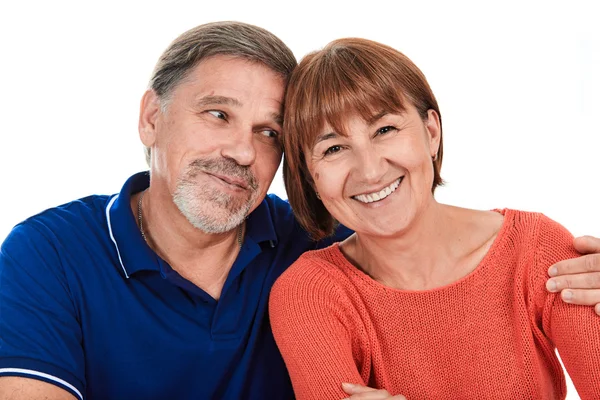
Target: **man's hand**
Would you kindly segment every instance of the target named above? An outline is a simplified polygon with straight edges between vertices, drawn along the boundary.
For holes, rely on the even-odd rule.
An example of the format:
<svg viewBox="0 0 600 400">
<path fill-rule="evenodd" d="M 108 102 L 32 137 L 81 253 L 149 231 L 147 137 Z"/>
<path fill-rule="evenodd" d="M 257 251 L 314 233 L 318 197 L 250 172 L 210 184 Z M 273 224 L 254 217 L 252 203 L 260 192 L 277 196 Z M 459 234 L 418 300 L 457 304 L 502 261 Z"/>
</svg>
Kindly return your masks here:
<svg viewBox="0 0 600 400">
<path fill-rule="evenodd" d="M 565 302 L 570 303 L 590 306 L 595 305 L 595 311 L 600 316 L 600 239 L 590 236 L 577 237 L 574 241 L 574 245 L 577 250 L 584 255 L 580 257 L 559 262 L 549 268 L 548 273 L 551 277 L 546 284 L 547 289 L 551 292 L 561 292 L 561 297 Z"/>
<path fill-rule="evenodd" d="M 376 389 L 360 385 L 348 383 L 342 383 L 342 388 L 350 397 L 342 400 L 406 400 L 405 396 L 399 395 L 393 396 L 389 394 L 386 390 L 380 389 Z"/>
</svg>

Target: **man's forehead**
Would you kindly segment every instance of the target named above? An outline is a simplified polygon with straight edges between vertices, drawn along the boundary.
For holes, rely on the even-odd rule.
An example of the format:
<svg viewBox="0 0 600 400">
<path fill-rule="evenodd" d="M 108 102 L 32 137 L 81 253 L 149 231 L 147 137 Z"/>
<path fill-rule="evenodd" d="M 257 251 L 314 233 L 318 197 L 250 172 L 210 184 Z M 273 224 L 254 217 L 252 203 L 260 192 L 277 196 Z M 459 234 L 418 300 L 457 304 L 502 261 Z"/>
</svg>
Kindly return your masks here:
<svg viewBox="0 0 600 400">
<path fill-rule="evenodd" d="M 199 62 L 188 71 L 187 75 L 200 79 L 204 77 L 208 78 L 225 80 L 223 83 L 234 82 L 248 71 L 259 71 L 269 76 L 267 79 L 272 80 L 274 84 L 279 84 L 284 87 L 284 77 L 278 72 L 263 63 L 241 57 L 226 55 L 213 55 Z"/>
<path fill-rule="evenodd" d="M 186 86 L 197 92 L 195 96 L 203 97 L 208 96 L 214 96 L 216 101 L 218 96 L 228 97 L 242 102 L 244 98 L 263 98 L 282 103 L 285 89 L 284 79 L 277 73 L 257 63 L 249 64 L 245 62 L 220 65 L 215 68 L 210 64 L 201 63 L 188 73 L 179 86 Z M 231 103 L 229 99 L 224 102 Z"/>
</svg>

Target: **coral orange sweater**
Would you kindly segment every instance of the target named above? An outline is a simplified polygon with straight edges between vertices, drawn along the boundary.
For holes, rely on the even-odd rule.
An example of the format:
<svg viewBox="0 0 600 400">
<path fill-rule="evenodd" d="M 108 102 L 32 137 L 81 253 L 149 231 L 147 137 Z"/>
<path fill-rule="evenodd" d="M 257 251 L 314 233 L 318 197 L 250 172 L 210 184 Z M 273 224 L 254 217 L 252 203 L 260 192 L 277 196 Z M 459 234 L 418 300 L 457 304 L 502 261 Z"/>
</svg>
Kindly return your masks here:
<svg viewBox="0 0 600 400">
<path fill-rule="evenodd" d="M 270 313 L 273 332 L 290 373 L 297 399 L 341 399 L 348 396 L 341 389 L 341 382 L 358 383 L 405 395 L 408 400 L 428 399 L 563 399 L 566 394 L 565 379 L 554 349 L 558 351 L 582 399 L 600 399 L 600 321 L 591 307 L 569 305 L 544 289 L 548 267 L 559 260 L 578 256 L 572 246 L 572 236 L 562 226 L 540 214 L 506 210 L 503 226 L 488 253 L 473 272 L 450 285 L 426 291 L 406 291 L 389 288 L 375 281 L 352 265 L 342 254 L 337 244 L 325 249 L 306 253 L 279 278 L 271 292 Z"/>
</svg>

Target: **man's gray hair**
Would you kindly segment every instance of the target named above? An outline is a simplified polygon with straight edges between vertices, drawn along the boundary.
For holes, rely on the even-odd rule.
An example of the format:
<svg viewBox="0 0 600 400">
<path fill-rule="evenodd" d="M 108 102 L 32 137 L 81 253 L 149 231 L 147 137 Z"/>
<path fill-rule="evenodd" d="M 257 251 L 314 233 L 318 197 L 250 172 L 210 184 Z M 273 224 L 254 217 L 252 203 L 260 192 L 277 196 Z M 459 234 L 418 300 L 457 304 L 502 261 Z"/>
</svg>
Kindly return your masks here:
<svg viewBox="0 0 600 400">
<path fill-rule="evenodd" d="M 158 96 L 162 112 L 166 110 L 172 93 L 174 89 L 198 63 L 210 57 L 218 55 L 227 55 L 245 59 L 262 64 L 282 76 L 286 85 L 292 71 L 296 67 L 297 62 L 291 50 L 276 36 L 263 28 L 241 22 L 231 21 L 223 21 L 204 24 L 191 29 L 181 35 L 173 41 L 160 57 L 152 75 L 149 86 Z M 150 167 L 150 148 L 146 147 L 145 152 L 147 162 Z"/>
</svg>

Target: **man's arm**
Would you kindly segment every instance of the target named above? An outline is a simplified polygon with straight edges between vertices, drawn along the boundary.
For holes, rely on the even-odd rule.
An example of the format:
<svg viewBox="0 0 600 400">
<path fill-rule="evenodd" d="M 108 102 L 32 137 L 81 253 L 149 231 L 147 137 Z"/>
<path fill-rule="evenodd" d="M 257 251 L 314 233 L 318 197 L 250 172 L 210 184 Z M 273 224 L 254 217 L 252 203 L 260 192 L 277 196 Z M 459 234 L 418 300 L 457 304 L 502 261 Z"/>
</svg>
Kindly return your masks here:
<svg viewBox="0 0 600 400">
<path fill-rule="evenodd" d="M 65 396 L 62 392 L 67 392 L 81 400 L 85 389 L 85 361 L 82 345 L 83 339 L 76 306 L 64 268 L 67 257 L 65 248 L 44 224 L 36 220 L 29 220 L 13 229 L 0 248 L 0 368 L 2 399 L 11 397 L 24 399 L 35 398 L 59 399 L 73 397 L 56 397 L 56 393 Z"/>
<path fill-rule="evenodd" d="M 591 306 L 595 306 L 595 312 L 600 316 L 600 239 L 591 236 L 575 237 L 574 244 L 576 250 L 585 255 L 578 258 L 561 261 L 553 265 L 549 268 L 548 273 L 551 277 L 547 282 L 546 287 L 550 292 L 561 292 L 561 298 L 568 303 Z"/>
<path fill-rule="evenodd" d="M 76 400 L 75 396 L 57 386 L 41 381 L 27 378 L 8 376 L 4 376 L 0 378 L 0 400 L 21 400 L 25 399 L 30 400 Z"/>
</svg>

